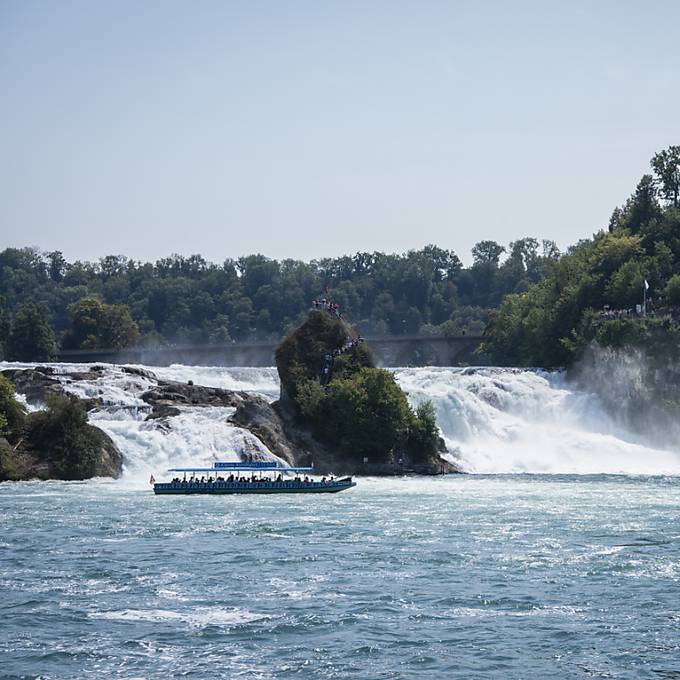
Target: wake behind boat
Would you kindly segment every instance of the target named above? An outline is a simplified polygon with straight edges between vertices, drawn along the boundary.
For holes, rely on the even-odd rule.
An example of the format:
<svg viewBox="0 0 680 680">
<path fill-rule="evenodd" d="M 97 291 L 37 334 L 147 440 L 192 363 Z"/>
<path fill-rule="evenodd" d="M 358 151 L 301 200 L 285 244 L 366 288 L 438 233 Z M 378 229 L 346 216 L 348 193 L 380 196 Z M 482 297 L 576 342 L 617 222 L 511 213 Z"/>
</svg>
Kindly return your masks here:
<svg viewBox="0 0 680 680">
<path fill-rule="evenodd" d="M 175 477 L 169 482 L 156 483 L 152 476 L 154 494 L 261 494 L 284 493 L 335 493 L 356 486 L 351 477 L 338 478 L 324 477 L 320 480 L 314 479 L 307 474 L 302 478 L 299 473 L 313 473 L 313 467 L 284 467 L 271 462 L 215 462 L 212 467 L 206 468 L 194 467 L 169 469 L 168 472 L 183 473 L 183 478 Z M 293 478 L 287 477 L 291 474 L 296 474 Z M 242 473 L 250 473 L 249 477 Z"/>
</svg>

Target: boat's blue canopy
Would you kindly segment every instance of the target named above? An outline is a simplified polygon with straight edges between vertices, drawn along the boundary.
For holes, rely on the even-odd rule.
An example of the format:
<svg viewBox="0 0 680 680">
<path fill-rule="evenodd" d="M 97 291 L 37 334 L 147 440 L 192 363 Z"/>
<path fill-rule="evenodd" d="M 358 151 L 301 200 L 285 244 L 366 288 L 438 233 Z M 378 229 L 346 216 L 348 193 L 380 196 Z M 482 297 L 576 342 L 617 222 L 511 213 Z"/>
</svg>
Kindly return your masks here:
<svg viewBox="0 0 680 680">
<path fill-rule="evenodd" d="M 174 468 L 168 469 L 168 472 L 209 472 L 214 473 L 232 471 L 232 472 L 247 471 L 276 471 L 283 472 L 306 471 L 313 471 L 314 467 L 284 467 L 273 464 L 266 467 L 261 465 L 255 466 L 242 466 L 231 468 L 199 467 L 192 467 Z"/>
</svg>

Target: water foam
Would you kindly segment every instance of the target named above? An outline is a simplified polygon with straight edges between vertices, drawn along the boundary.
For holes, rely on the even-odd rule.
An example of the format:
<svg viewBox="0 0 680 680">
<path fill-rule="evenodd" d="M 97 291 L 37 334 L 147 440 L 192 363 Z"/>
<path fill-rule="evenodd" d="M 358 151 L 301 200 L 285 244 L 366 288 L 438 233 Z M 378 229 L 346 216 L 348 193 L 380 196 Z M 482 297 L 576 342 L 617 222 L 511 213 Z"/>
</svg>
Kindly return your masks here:
<svg viewBox="0 0 680 680">
<path fill-rule="evenodd" d="M 273 367 L 268 368 L 214 367 L 188 366 L 180 364 L 174 364 L 168 367 L 154 367 L 150 369 L 159 379 L 182 382 L 192 381 L 197 385 L 207 386 L 236 391 L 244 391 L 260 395 L 269 401 L 273 401 L 279 397 L 279 384 L 277 370 Z M 138 368 L 148 368 L 143 365 Z"/>
</svg>

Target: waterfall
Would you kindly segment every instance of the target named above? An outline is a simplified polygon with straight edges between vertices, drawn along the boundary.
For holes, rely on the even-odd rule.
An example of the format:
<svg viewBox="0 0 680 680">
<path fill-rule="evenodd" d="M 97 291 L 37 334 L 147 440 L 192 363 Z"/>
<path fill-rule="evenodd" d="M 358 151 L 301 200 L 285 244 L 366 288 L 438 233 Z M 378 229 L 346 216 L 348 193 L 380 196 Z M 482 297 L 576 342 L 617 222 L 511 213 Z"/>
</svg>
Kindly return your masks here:
<svg viewBox="0 0 680 680">
<path fill-rule="evenodd" d="M 601 400 L 595 393 L 575 389 L 561 373 L 504 368 L 415 368 L 396 370 L 397 380 L 414 404 L 429 398 L 435 406 L 439 424 L 451 458 L 469 472 L 484 473 L 531 473 L 576 474 L 617 473 L 634 474 L 680 474 L 680 451 L 677 446 L 664 449 L 651 446 L 642 436 L 628 430 L 609 415 Z"/>
<path fill-rule="evenodd" d="M 448 453 L 444 455 L 470 473 L 629 474 L 680 474 L 680 447 L 672 442 L 667 446 L 651 445 L 647 439 L 611 418 L 603 402 L 594 392 L 573 386 L 562 373 L 506 368 L 424 368 L 394 368 L 395 376 L 414 406 L 425 400 L 432 400 Z M 208 464 L 215 460 L 236 460 L 241 452 L 271 455 L 256 436 L 227 422 L 234 409 L 211 407 L 182 407 L 180 415 L 166 419 L 145 421 L 150 409 L 140 396 L 156 382 L 153 377 L 256 393 L 273 402 L 280 390 L 275 368 L 236 368 L 183 366 L 143 367 L 154 375 L 131 374 L 109 364 L 98 379 L 69 380 L 68 371 L 88 371 L 88 365 L 51 364 L 67 390 L 81 397 L 99 397 L 104 406 L 90 414 L 90 421 L 110 435 L 125 458 L 124 478 L 138 482 L 173 466 Z"/>
</svg>

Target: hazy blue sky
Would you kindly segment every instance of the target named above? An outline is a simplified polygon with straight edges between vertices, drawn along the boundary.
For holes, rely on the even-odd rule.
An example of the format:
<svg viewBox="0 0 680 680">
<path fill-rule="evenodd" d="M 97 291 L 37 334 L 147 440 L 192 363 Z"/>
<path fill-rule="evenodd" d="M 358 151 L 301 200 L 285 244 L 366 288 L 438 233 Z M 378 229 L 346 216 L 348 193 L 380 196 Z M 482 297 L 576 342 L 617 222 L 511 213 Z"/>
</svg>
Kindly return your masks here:
<svg viewBox="0 0 680 680">
<path fill-rule="evenodd" d="M 562 247 L 605 226 L 614 206 L 626 200 L 656 150 L 680 142 L 680 1 L 496 2 L 364 1 L 123 2 L 0 0 L 0 247 L 29 245 L 62 250 L 68 258 L 93 259 L 111 252 L 149 260 L 174 252 L 199 253 L 215 261 L 257 251 L 275 257 L 313 258 L 365 250 L 402 251 L 431 243 L 456 250 L 467 262 L 472 244 L 484 237 L 504 242 L 527 235 L 555 239 Z"/>
</svg>

